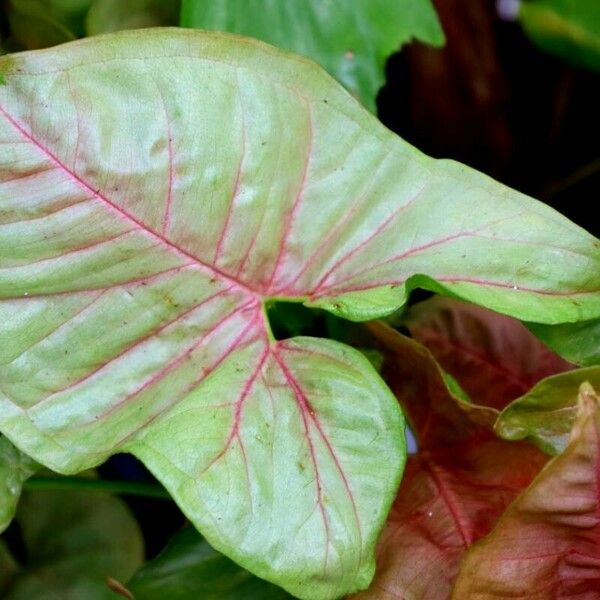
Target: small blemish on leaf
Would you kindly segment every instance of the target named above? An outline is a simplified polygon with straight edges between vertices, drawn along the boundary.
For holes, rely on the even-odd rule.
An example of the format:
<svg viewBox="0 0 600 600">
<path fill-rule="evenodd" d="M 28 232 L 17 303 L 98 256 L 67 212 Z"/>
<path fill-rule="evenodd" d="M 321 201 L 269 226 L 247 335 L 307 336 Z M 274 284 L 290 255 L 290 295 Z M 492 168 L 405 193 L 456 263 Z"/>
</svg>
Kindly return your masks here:
<svg viewBox="0 0 600 600">
<path fill-rule="evenodd" d="M 347 60 L 353 60 L 355 56 L 354 50 L 348 49 L 345 53 L 344 55 Z"/>
<path fill-rule="evenodd" d="M 305 468 L 305 465 L 301 462 L 299 461 L 297 464 L 298 467 L 300 472 L 304 472 Z"/>
</svg>

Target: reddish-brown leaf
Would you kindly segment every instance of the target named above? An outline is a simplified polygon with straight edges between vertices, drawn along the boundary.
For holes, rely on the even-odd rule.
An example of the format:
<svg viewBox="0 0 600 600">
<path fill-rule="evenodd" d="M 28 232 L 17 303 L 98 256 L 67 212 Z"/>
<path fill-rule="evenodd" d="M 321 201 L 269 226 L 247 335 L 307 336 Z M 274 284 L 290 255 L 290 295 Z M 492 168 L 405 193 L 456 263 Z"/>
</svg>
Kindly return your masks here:
<svg viewBox="0 0 600 600">
<path fill-rule="evenodd" d="M 572 431 L 570 443 L 562 454 L 550 461 L 533 482 L 509 507 L 492 533 L 478 543 L 466 554 L 452 598 L 477 600 L 507 598 L 527 598 L 533 600 L 549 600 L 571 598 L 581 600 L 597 600 L 600 596 L 600 414 L 599 399 L 589 384 L 583 384 L 579 400 L 579 414 Z"/>
<path fill-rule="evenodd" d="M 418 343 L 379 323 L 368 326 L 385 358 L 383 374 L 403 406 L 419 439 L 419 453 L 409 459 L 401 486 L 378 546 L 378 569 L 374 582 L 368 591 L 353 597 L 357 600 L 444 600 L 449 598 L 462 556 L 468 547 L 491 530 L 506 507 L 533 478 L 547 460 L 538 450 L 527 444 L 506 442 L 494 436 L 493 425 L 498 413 L 495 409 L 468 403 L 451 394 L 445 384 L 442 373 L 429 352 Z"/>
<path fill-rule="evenodd" d="M 435 297 L 413 307 L 408 314 L 406 324 L 414 338 L 426 346 L 444 369 L 456 378 L 464 389 L 478 404 L 500 408 L 509 402 L 525 394 L 532 386 L 545 377 L 571 369 L 572 365 L 548 349 L 520 321 L 462 301 L 439 297 Z"/>
</svg>

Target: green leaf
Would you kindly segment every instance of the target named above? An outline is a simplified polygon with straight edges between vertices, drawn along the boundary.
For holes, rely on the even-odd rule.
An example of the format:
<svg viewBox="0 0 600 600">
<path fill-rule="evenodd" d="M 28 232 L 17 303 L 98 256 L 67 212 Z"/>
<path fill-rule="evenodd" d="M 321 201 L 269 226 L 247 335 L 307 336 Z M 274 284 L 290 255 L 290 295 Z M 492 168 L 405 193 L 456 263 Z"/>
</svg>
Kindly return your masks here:
<svg viewBox="0 0 600 600">
<path fill-rule="evenodd" d="M 559 56 L 574 64 L 596 70 L 600 70 L 600 13 L 597 0 L 530 0 L 521 3 L 519 14 L 519 19 L 525 31 L 529 36 L 539 47 L 548 52 Z"/>
<path fill-rule="evenodd" d="M 444 34 L 430 0 L 340 0 L 325 2 L 319 0 L 183 0 L 181 24 L 186 27 L 233 32 L 254 37 L 281 48 L 308 56 L 320 64 L 371 110 L 375 111 L 375 101 L 378 91 L 385 81 L 384 72 L 386 59 L 413 38 L 438 47 L 444 44 Z"/>
<path fill-rule="evenodd" d="M 553 210 L 454 162 L 431 160 L 392 134 L 313 63 L 237 36 L 173 29 L 122 33 L 87 39 L 55 49 L 0 59 L 7 84 L 0 87 L 0 297 L 0 428 L 26 453 L 58 472 L 76 473 L 122 451 L 134 453 L 154 472 L 210 544 L 259 576 L 309 600 L 335 598 L 368 585 L 374 571 L 373 548 L 396 491 L 405 458 L 404 422 L 395 398 L 361 353 L 337 342 L 303 337 L 274 341 L 263 312 L 272 299 L 304 302 L 356 320 L 390 314 L 404 303 L 411 288 L 420 285 L 537 322 L 576 321 L 600 316 L 600 243 Z"/>
<path fill-rule="evenodd" d="M 44 48 L 70 41 L 83 34 L 83 21 L 90 4 L 91 0 L 9 0 L 7 7 L 7 15 L 14 41 L 26 49 Z"/>
<path fill-rule="evenodd" d="M 58 599 L 113 600 L 117 597 L 106 585 L 107 576 L 126 581 L 142 562 L 143 550 L 141 534 L 137 525 L 123 502 L 114 496 L 100 492 L 60 492 L 46 490 L 24 493 L 17 515 L 27 555 L 27 564 L 21 567 L 14 573 L 2 594 L 4 600 Z"/>
<path fill-rule="evenodd" d="M 86 30 L 88 35 L 93 35 L 121 30 L 161 26 L 162 25 L 176 25 L 178 21 L 181 3 L 177 0 L 128 0 L 124 2 L 120 0 L 93 0 L 86 21 Z"/>
<path fill-rule="evenodd" d="M 560 454 L 568 444 L 570 432 L 577 416 L 579 388 L 583 383 L 588 382 L 596 389 L 600 389 L 600 367 L 589 367 L 546 378 L 533 387 L 530 392 L 513 402 L 502 411 L 495 426 L 496 432 L 505 439 L 512 440 L 528 439 L 535 444 L 543 451 L 551 455 Z"/>
<path fill-rule="evenodd" d="M 35 462 L 12 445 L 5 437 L 0 435 L 0 532 L 4 531 L 11 521 L 15 513 L 20 496 L 23 484 L 37 470 L 38 466 Z"/>
<path fill-rule="evenodd" d="M 193 528 L 187 528 L 178 533 L 158 557 L 144 565 L 127 584 L 127 588 L 140 600 L 188 600 L 195 597 L 204 600 L 282 600 L 292 598 L 281 589 L 255 577 L 215 551 Z"/>
<path fill-rule="evenodd" d="M 550 326 L 541 324 L 527 323 L 528 328 L 549 347 L 572 362 L 582 366 L 589 366 L 600 364 L 600 319 L 575 323 L 568 323 Z"/>
</svg>

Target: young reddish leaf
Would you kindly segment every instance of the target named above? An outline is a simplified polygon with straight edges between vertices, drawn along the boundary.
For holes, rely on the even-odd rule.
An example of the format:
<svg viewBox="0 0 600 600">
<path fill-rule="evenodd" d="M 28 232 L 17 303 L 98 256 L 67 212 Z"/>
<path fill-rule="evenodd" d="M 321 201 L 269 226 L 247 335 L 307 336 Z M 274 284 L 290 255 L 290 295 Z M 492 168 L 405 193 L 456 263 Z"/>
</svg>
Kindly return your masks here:
<svg viewBox="0 0 600 600">
<path fill-rule="evenodd" d="M 264 317 L 264 304 L 276 297 L 301 301 L 359 320 L 394 312 L 417 284 L 463 297 L 520 318 L 552 323 L 600 316 L 600 248 L 594 238 L 552 210 L 456 163 L 429 159 L 393 135 L 313 63 L 236 36 L 181 30 L 153 30 L 101 36 L 44 51 L 0 58 L 0 124 L 0 430 L 22 450 L 55 471 L 71 473 L 99 463 L 115 452 L 128 451 L 140 457 L 165 485 L 213 547 L 303 599 L 332 598 L 366 586 L 374 572 L 373 547 L 395 493 L 404 461 L 403 421 L 396 401 L 363 355 L 338 343 L 305 338 L 274 342 Z"/>
<path fill-rule="evenodd" d="M 529 487 L 509 507 L 496 526 L 492 533 L 472 547 L 465 557 L 452 597 L 460 600 L 467 598 L 475 600 L 491 598 L 571 598 L 596 599 L 600 588 L 600 488 L 599 480 L 600 464 L 600 410 L 597 396 L 589 384 L 583 384 L 579 398 L 579 414 L 573 428 L 569 444 L 563 453 L 549 462 Z"/>
<path fill-rule="evenodd" d="M 578 399 L 580 384 L 588 382 L 597 389 L 600 389 L 600 367 L 589 367 L 550 377 L 540 382 L 526 394 L 513 402 L 502 411 L 495 425 L 496 433 L 507 440 L 516 440 L 527 439 L 538 446 L 543 451 L 550 454 L 559 454 L 564 450 L 568 442 L 571 430 L 578 412 Z"/>
<path fill-rule="evenodd" d="M 548 349 L 517 320 L 468 303 L 447 298 L 435 297 L 412 307 L 405 322 L 413 337 L 425 345 L 444 369 L 455 377 L 468 394 L 479 404 L 500 408 L 516 398 L 528 392 L 531 387 L 545 377 L 573 368 L 573 366 Z"/>
<path fill-rule="evenodd" d="M 419 453 L 409 458 L 401 486 L 378 546 L 378 567 L 375 579 L 368 591 L 353 597 L 357 600 L 393 600 L 406 598 L 424 600 L 448 598 L 463 554 L 469 546 L 492 529 L 505 508 L 532 479 L 547 459 L 534 447 L 521 443 L 508 443 L 498 439 L 492 432 L 497 410 L 487 407 L 470 404 L 451 394 L 445 386 L 442 374 L 428 350 L 416 342 L 380 324 L 368 326 L 386 357 L 383 373 L 405 410 L 419 437 Z"/>
</svg>

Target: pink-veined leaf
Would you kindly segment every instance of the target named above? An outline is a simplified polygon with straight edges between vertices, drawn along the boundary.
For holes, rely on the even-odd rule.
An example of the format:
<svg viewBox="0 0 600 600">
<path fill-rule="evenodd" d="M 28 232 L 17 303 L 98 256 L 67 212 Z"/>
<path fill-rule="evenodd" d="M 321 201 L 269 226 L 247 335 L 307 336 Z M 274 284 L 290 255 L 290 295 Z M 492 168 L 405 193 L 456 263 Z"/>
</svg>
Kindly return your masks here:
<svg viewBox="0 0 600 600">
<path fill-rule="evenodd" d="M 501 408 L 511 401 L 525 394 L 541 379 L 573 368 L 573 366 L 545 346 L 519 321 L 475 305 L 449 298 L 435 297 L 413 306 L 404 321 L 412 336 L 426 346 L 445 370 L 455 377 L 471 398 L 479 404 Z"/>
<path fill-rule="evenodd" d="M 356 351 L 332 341 L 306 338 L 273 341 L 263 313 L 266 300 L 287 298 L 358 320 L 380 316 L 397 309 L 416 285 L 464 297 L 523 319 L 551 323 L 595 318 L 600 312 L 600 250 L 597 240 L 556 212 L 457 163 L 432 160 L 392 135 L 315 64 L 241 37 L 179 30 L 154 30 L 101 36 L 48 50 L 0 58 L 0 336 L 0 430 L 22 450 L 57 472 L 72 473 L 100 463 L 116 451 L 133 452 L 154 472 L 210 543 L 245 567 L 304 599 L 334 598 L 367 585 L 374 571 L 373 548 L 395 493 L 404 462 L 403 419 L 394 398 L 367 360 Z"/>
<path fill-rule="evenodd" d="M 564 452 L 549 462 L 532 483 L 508 508 L 492 532 L 473 546 L 466 555 L 456 582 L 453 597 L 457 600 L 463 599 L 484 600 L 491 598 L 530 598 L 534 600 L 552 600 L 556 598 L 573 598 L 595 600 L 600 589 L 600 486 L 599 482 L 600 462 L 600 411 L 598 397 L 590 384 L 582 384 L 579 396 L 579 414 L 574 423 L 570 441 Z"/>
</svg>

